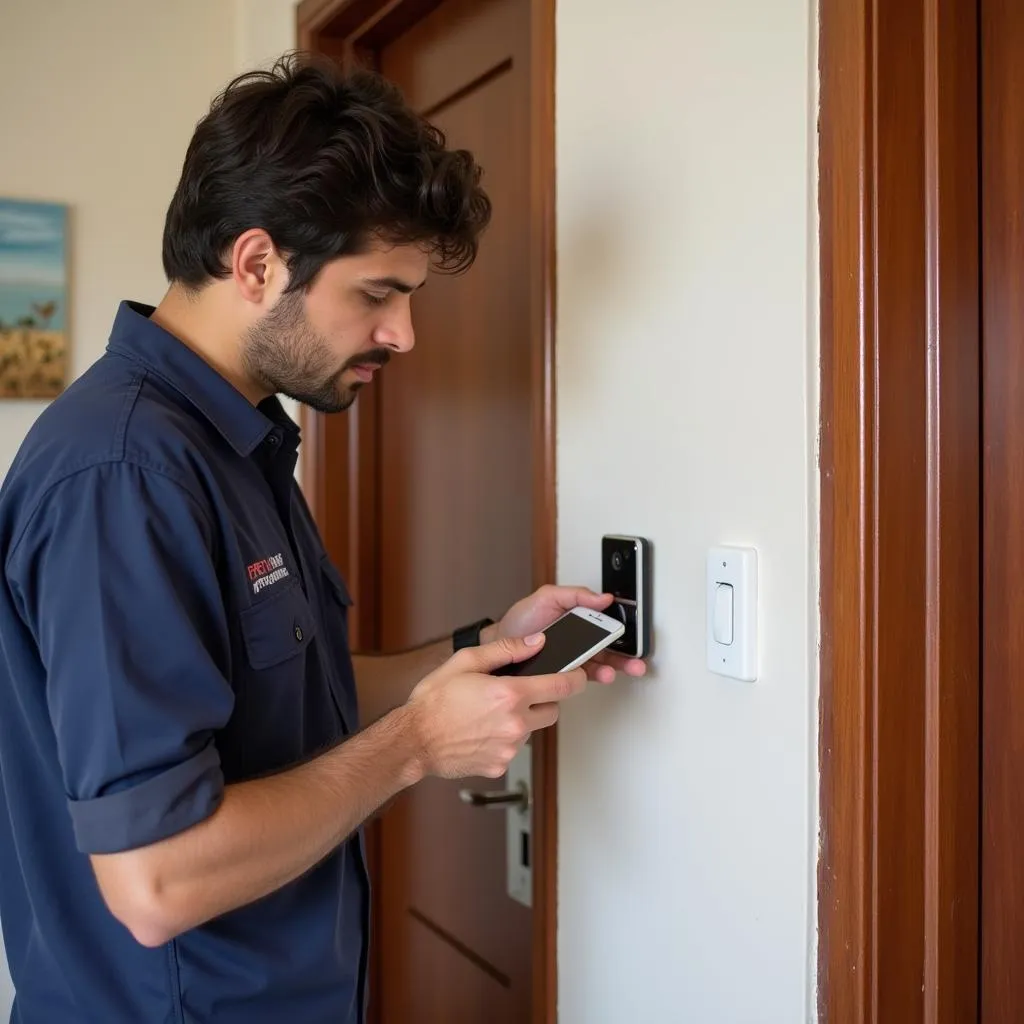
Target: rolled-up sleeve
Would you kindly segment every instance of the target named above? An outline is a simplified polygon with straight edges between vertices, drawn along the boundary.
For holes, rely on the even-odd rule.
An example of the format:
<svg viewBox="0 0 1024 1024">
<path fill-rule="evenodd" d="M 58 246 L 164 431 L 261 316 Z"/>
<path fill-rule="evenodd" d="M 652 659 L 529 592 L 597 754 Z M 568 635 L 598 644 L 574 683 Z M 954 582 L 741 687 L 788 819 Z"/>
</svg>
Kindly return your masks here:
<svg viewBox="0 0 1024 1024">
<path fill-rule="evenodd" d="M 191 489 L 164 472 L 116 461 L 82 470 L 51 489 L 30 519 L 8 562 L 8 580 L 19 596 L 27 624 L 37 642 L 46 677 L 46 696 L 77 845 L 83 853 L 111 853 L 150 844 L 189 828 L 214 813 L 222 797 L 224 782 L 214 736 L 231 717 L 235 698 L 227 676 L 231 645 L 216 567 L 216 539 L 210 518 Z"/>
</svg>

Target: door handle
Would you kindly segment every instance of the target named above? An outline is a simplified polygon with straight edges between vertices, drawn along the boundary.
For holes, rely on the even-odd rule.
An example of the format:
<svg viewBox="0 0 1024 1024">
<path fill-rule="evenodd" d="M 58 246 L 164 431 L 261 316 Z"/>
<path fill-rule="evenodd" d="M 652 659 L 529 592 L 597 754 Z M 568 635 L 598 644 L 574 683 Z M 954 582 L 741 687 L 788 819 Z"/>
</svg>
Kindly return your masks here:
<svg viewBox="0 0 1024 1024">
<path fill-rule="evenodd" d="M 478 791 L 466 789 L 459 790 L 460 799 L 472 807 L 506 809 L 517 806 L 520 810 L 527 811 L 530 806 L 530 794 L 526 782 L 520 782 L 516 789 L 503 791 Z"/>
</svg>

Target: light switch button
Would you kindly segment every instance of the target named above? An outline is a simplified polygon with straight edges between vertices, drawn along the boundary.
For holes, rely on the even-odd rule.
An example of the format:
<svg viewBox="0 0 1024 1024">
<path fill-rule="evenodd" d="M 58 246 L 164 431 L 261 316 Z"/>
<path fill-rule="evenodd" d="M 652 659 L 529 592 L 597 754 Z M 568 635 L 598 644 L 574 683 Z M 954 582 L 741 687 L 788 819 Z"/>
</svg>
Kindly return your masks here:
<svg viewBox="0 0 1024 1024">
<path fill-rule="evenodd" d="M 717 583 L 713 613 L 713 633 L 715 642 L 724 645 L 729 645 L 733 644 L 734 628 L 733 620 L 734 614 L 734 590 L 732 585 L 723 583 Z"/>
</svg>

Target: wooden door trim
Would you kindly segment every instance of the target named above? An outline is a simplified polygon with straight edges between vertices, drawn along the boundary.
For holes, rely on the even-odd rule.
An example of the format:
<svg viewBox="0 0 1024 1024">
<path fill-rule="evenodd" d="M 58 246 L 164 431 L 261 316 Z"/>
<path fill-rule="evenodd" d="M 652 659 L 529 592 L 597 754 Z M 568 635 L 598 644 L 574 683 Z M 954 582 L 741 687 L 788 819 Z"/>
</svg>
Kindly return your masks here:
<svg viewBox="0 0 1024 1024">
<path fill-rule="evenodd" d="M 533 579 L 537 587 L 556 578 L 555 391 L 554 341 L 556 288 L 555 191 L 555 0 L 529 0 L 530 14 L 531 262 L 531 361 L 535 402 L 532 429 L 534 472 L 533 535 Z M 380 561 L 376 535 L 378 482 L 375 457 L 379 406 L 369 388 L 344 416 L 327 417 L 302 408 L 302 478 L 304 490 L 327 547 L 360 595 L 359 604 L 368 614 L 353 608 L 352 635 L 359 650 L 379 649 L 377 583 Z M 531 1021 L 535 1024 L 555 1024 L 557 1014 L 557 727 L 536 733 L 532 740 L 534 792 L 534 868 Z M 362 57 L 367 48 L 380 49 L 438 6 L 442 0 L 302 0 L 297 7 L 298 42 L 301 49 L 320 51 L 347 64 Z M 348 530 L 339 529 L 340 511 Z"/>
<path fill-rule="evenodd" d="M 920 4 L 885 4 L 872 0 L 820 0 L 821 548 L 819 967 L 819 1016 L 827 1024 L 962 1024 L 977 1019 L 978 983 L 980 608 L 980 342 L 977 0 L 925 0 Z"/>
<path fill-rule="evenodd" d="M 533 502 L 533 580 L 535 587 L 557 580 L 555 345 L 556 303 L 555 112 L 555 0 L 530 0 L 530 179 L 531 235 L 530 260 L 536 282 L 531 286 L 532 362 L 534 409 L 532 446 L 534 463 Z M 531 1024 L 554 1024 L 557 1020 L 557 778 L 557 725 L 534 734 L 532 774 L 536 799 L 533 808 L 533 835 L 538 856 L 534 866 Z"/>
<path fill-rule="evenodd" d="M 1020 979 L 1020 960 L 1024 947 L 1024 890 L 1019 881 L 1019 851 L 1017 844 L 1024 807 L 1020 780 L 1024 742 L 1020 660 L 1024 650 L 1020 579 L 1024 553 L 1020 529 L 1024 479 L 1021 440 L 1024 429 L 1021 401 L 1024 379 L 1024 350 L 1021 346 L 1024 313 L 1018 281 L 1024 256 L 1020 227 L 1020 172 L 1024 143 L 1020 107 L 1024 77 L 1020 56 L 1024 35 L 1024 10 L 1018 0 L 982 0 L 980 21 L 982 150 L 983 412 L 983 649 L 982 764 L 981 1021 L 993 1024 L 1024 1019 L 1024 991 Z"/>
</svg>

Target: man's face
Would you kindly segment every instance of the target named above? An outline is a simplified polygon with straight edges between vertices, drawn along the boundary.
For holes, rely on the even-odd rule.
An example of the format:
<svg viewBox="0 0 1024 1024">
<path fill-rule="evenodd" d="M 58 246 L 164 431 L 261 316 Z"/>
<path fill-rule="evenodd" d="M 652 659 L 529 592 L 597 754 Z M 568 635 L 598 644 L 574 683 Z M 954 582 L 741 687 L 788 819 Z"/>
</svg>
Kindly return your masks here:
<svg viewBox="0 0 1024 1024">
<path fill-rule="evenodd" d="M 340 412 L 352 404 L 358 391 L 396 353 L 410 352 L 415 342 L 410 307 L 412 293 L 426 281 L 429 255 L 418 246 L 379 246 L 361 255 L 343 257 L 326 264 L 307 292 L 283 293 L 273 308 L 246 333 L 242 354 L 245 373 L 268 393 L 281 393 L 323 413 Z"/>
</svg>

